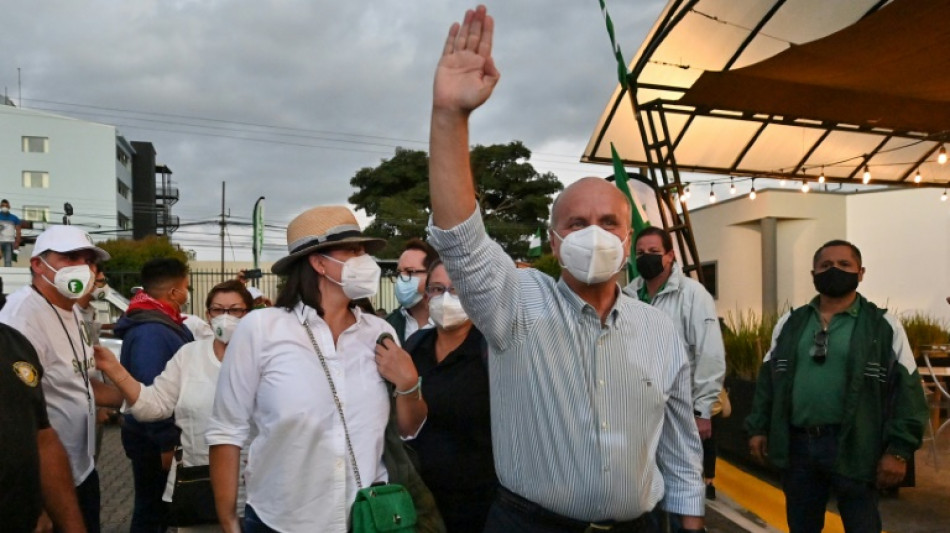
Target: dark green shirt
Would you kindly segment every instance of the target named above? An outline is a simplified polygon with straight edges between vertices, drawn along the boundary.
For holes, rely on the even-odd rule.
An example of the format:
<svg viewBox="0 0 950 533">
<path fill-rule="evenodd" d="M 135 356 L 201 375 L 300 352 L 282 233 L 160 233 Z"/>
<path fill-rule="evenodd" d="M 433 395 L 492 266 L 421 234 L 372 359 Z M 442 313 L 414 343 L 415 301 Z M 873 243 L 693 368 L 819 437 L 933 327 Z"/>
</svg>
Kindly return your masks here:
<svg viewBox="0 0 950 533">
<path fill-rule="evenodd" d="M 792 425 L 800 427 L 841 423 L 843 417 L 846 388 L 848 381 L 850 346 L 851 338 L 860 306 L 858 297 L 847 310 L 834 314 L 828 326 L 825 362 L 817 363 L 813 356 L 817 348 L 816 337 L 821 328 L 819 305 L 819 298 L 815 297 L 808 305 L 811 312 L 802 334 L 799 338 L 792 391 Z"/>
<path fill-rule="evenodd" d="M 637 294 L 640 301 L 648 304 L 652 304 L 653 299 L 649 295 L 646 282 L 638 289 Z M 660 294 L 667 284 L 665 283 L 659 287 L 656 294 Z"/>
</svg>

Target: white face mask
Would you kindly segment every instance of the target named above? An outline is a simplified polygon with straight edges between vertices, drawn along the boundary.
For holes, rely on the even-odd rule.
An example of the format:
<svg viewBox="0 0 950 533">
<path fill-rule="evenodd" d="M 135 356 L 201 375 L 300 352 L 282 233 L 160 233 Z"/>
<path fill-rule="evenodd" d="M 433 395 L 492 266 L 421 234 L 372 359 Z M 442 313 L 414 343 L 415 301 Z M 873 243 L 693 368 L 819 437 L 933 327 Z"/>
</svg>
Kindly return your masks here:
<svg viewBox="0 0 950 533">
<path fill-rule="evenodd" d="M 64 267 L 58 270 L 54 269 L 42 256 L 40 260 L 51 270 L 55 273 L 54 279 L 51 283 L 45 275 L 41 276 L 46 282 L 55 287 L 60 294 L 65 297 L 74 300 L 79 298 L 86 294 L 93 285 L 93 275 L 91 270 L 88 265 L 80 265 Z"/>
<path fill-rule="evenodd" d="M 9 213 L 9 208 L 7 207 L 0 207 L 0 213 L 6 214 Z"/>
<path fill-rule="evenodd" d="M 429 304 L 429 310 L 430 316 L 437 326 L 443 329 L 451 329 L 465 323 L 469 318 L 462 306 L 458 297 L 446 292 L 439 296 L 430 299 Z"/>
<path fill-rule="evenodd" d="M 105 300 L 111 293 L 111 288 L 107 285 L 100 288 L 98 287 L 92 290 L 92 298 L 96 300 Z"/>
<path fill-rule="evenodd" d="M 229 342 L 232 335 L 238 324 L 240 319 L 229 314 L 226 313 L 211 319 L 210 324 L 212 328 L 215 339 L 225 344 Z"/>
<path fill-rule="evenodd" d="M 595 284 L 607 281 L 623 267 L 625 253 L 625 240 L 621 241 L 616 235 L 596 225 L 591 225 L 562 237 L 556 232 L 551 232 L 562 241 L 559 250 L 561 268 L 567 269 L 575 279 L 585 284 Z"/>
<path fill-rule="evenodd" d="M 343 262 L 327 255 L 322 256 L 343 266 L 340 281 L 334 280 L 329 275 L 325 276 L 328 280 L 341 287 L 345 295 L 352 300 L 372 297 L 377 293 L 381 274 L 380 268 L 368 253 L 350 258 Z"/>
</svg>

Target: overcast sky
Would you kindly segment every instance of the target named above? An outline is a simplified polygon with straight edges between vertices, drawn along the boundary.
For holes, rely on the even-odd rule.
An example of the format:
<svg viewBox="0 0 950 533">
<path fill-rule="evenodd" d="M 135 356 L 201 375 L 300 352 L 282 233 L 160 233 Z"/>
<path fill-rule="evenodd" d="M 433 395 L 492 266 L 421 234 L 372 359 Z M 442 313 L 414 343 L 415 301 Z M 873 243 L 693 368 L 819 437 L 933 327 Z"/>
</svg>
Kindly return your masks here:
<svg viewBox="0 0 950 533">
<path fill-rule="evenodd" d="M 56 1 L 6 0 L 0 34 L 0 82 L 14 101 L 18 98 L 17 67 L 22 71 L 22 105 L 117 126 L 126 139 L 153 142 L 160 162 L 169 166 L 183 196 L 173 211 L 185 223 L 215 218 L 219 214 L 221 181 L 227 182 L 227 204 L 236 222 L 247 221 L 256 198 L 266 196 L 267 223 L 283 225 L 308 206 L 344 202 L 353 192 L 348 180 L 358 171 L 392 156 L 397 146 L 426 150 L 432 75 L 447 29 L 472 3 L 449 0 L 247 1 Z M 611 49 L 597 0 L 508 0 L 487 6 L 497 22 L 494 53 L 502 78 L 492 99 L 472 119 L 472 143 L 487 144 L 522 140 L 534 153 L 531 161 L 540 172 L 553 171 L 566 184 L 584 175 L 609 175 L 609 167 L 580 165 L 578 159 L 617 82 Z M 633 56 L 665 2 L 616 0 L 608 2 L 626 59 Z M 175 235 L 185 248 L 194 248 L 207 228 L 184 227 Z M 271 259 L 279 257 L 284 235 L 276 231 L 267 235 Z M 239 227 L 232 228 L 232 243 L 239 249 L 248 241 Z M 218 252 L 201 250 L 202 258 L 215 259 Z M 238 250 L 227 258 L 250 257 Z"/>
</svg>

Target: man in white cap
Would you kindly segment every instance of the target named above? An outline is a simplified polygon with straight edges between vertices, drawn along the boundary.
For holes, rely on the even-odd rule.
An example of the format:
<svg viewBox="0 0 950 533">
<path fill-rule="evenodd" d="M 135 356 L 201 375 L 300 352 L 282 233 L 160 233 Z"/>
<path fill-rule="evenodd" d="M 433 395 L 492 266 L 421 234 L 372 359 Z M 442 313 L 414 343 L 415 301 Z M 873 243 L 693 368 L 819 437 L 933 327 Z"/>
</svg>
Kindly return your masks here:
<svg viewBox="0 0 950 533">
<path fill-rule="evenodd" d="M 44 371 L 40 384 L 46 399 L 50 425 L 59 436 L 68 456 L 72 479 L 85 525 L 89 532 L 99 532 L 100 490 L 94 462 L 95 442 L 95 408 L 97 397 L 103 405 L 114 405 L 121 402 L 116 390 L 91 376 L 94 366 L 91 334 L 75 305 L 76 301 L 93 288 L 94 280 L 90 265 L 110 259 L 109 254 L 96 246 L 86 232 L 74 226 L 51 226 L 38 237 L 30 261 L 32 284 L 9 295 L 6 306 L 0 312 L 0 321 L 20 331 L 33 345 Z"/>
</svg>

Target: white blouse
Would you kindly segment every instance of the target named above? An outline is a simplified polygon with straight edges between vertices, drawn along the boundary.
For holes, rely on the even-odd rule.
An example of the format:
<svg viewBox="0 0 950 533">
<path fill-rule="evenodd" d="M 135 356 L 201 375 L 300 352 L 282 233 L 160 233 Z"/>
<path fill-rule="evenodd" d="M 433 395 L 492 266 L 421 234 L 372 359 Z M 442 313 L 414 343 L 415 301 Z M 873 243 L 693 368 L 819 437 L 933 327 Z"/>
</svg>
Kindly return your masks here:
<svg viewBox="0 0 950 533">
<path fill-rule="evenodd" d="M 165 370 L 156 378 L 151 386 L 143 386 L 136 404 L 124 409 L 141 422 L 165 419 L 174 414 L 176 424 L 181 430 L 182 461 L 185 466 L 209 465 L 209 447 L 205 439 L 205 434 L 211 414 L 215 391 L 221 364 L 213 352 L 213 339 L 205 339 L 184 344 L 167 364 Z M 171 502 L 176 471 L 174 463 L 169 473 L 163 500 Z M 238 496 L 238 513 L 243 516 L 245 495 L 242 475 Z M 242 466 L 245 457 L 242 452 Z"/>
<path fill-rule="evenodd" d="M 249 444 L 248 463 L 245 474 L 249 504 L 265 524 L 276 530 L 299 531 L 346 532 L 348 513 L 357 491 L 343 428 L 326 377 L 303 324 L 306 320 L 325 358 L 343 407 L 363 486 L 389 479 L 382 461 L 385 428 L 389 419 L 390 402 L 384 380 L 378 372 L 374 357 L 375 341 L 383 332 L 395 336 L 393 328 L 381 318 L 354 310 L 356 323 L 341 334 L 335 344 L 328 326 L 312 308 L 300 304 L 294 309 L 270 308 L 254 311 L 243 318 L 233 335 L 223 363 L 207 437 L 210 445 L 228 444 L 242 446 L 253 426 L 258 431 Z"/>
</svg>

